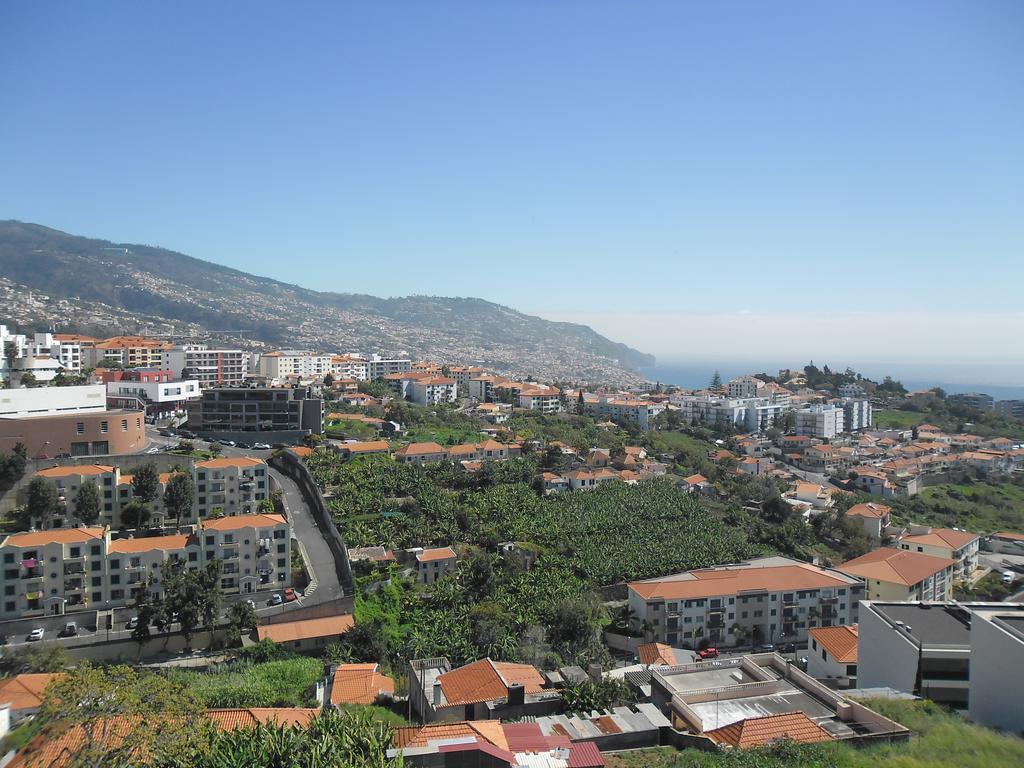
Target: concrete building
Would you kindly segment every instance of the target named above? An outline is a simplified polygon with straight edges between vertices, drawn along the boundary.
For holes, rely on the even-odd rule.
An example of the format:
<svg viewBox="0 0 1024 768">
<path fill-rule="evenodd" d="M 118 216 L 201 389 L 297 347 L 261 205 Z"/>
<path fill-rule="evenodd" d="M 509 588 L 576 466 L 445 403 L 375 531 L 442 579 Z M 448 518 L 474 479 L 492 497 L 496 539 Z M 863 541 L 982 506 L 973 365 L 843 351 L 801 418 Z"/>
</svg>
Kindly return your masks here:
<svg viewBox="0 0 1024 768">
<path fill-rule="evenodd" d="M 452 547 L 427 548 L 417 548 L 411 551 L 417 581 L 424 584 L 432 584 L 444 576 L 454 573 L 457 567 L 458 558 Z"/>
<path fill-rule="evenodd" d="M 458 389 L 456 381 L 452 378 L 440 376 L 430 376 L 414 379 L 409 382 L 408 396 L 411 401 L 422 406 L 430 406 L 445 403 L 452 403 L 456 402 Z"/>
<path fill-rule="evenodd" d="M 290 536 L 287 522 L 280 515 L 253 515 L 202 522 L 189 533 L 164 536 L 113 538 L 108 527 L 59 529 L 7 535 L 0 544 L 0 557 L 3 561 L 0 582 L 3 592 L 2 619 L 26 618 L 124 606 L 134 601 L 136 591 L 153 576 L 153 596 L 162 595 L 160 567 L 167 558 L 183 560 L 190 567 L 204 567 L 215 558 L 223 561 L 222 587 L 229 593 L 279 589 L 290 584 Z"/>
<path fill-rule="evenodd" d="M 599 396 L 595 401 L 585 400 L 584 410 L 588 415 L 606 418 L 618 424 L 633 423 L 643 430 L 650 430 L 654 418 L 665 410 L 665 404 L 638 399 L 616 396 Z"/>
<path fill-rule="evenodd" d="M 408 372 L 412 369 L 412 360 L 404 357 L 394 358 L 385 358 L 379 355 L 375 354 L 366 359 L 367 367 L 367 375 L 370 380 L 374 380 L 382 378 L 388 374 Z"/>
<path fill-rule="evenodd" d="M 873 421 L 873 410 L 871 402 L 866 399 L 844 399 L 842 404 L 844 415 L 844 431 L 849 432 L 863 431 L 872 427 Z"/>
<path fill-rule="evenodd" d="M 562 409 L 562 398 L 561 391 L 556 388 L 537 385 L 528 387 L 520 391 L 519 398 L 519 407 L 544 413 L 559 413 Z"/>
<path fill-rule="evenodd" d="M 983 543 L 983 550 L 1000 554 L 1005 554 L 1016 555 L 1024 557 L 1024 534 L 1009 532 L 997 532 L 990 535 Z"/>
<path fill-rule="evenodd" d="M 952 559 L 888 547 L 883 547 L 837 566 L 837 570 L 863 580 L 866 586 L 866 599 L 877 600 L 949 600 L 952 593 L 953 576 L 957 562 Z"/>
<path fill-rule="evenodd" d="M 140 410 L 107 410 L 105 386 L 101 385 L 0 390 L 0 451 L 11 452 L 18 443 L 24 444 L 29 458 L 51 458 L 63 456 L 97 456 L 134 453 L 143 450 L 147 443 L 144 428 L 144 413 Z"/>
<path fill-rule="evenodd" d="M 283 383 L 290 380 L 303 379 L 322 379 L 326 374 L 331 373 L 334 355 L 295 350 L 286 350 L 266 353 L 260 355 L 258 369 L 260 375 L 272 383 Z"/>
<path fill-rule="evenodd" d="M 112 408 L 136 408 L 144 410 L 147 416 L 158 419 L 185 412 L 188 401 L 198 398 L 200 394 L 200 383 L 197 379 L 179 380 L 172 380 L 173 374 L 170 370 L 148 369 L 130 369 L 105 372 L 106 384 L 107 405 Z"/>
<path fill-rule="evenodd" d="M 229 349 L 211 348 L 204 344 L 186 344 L 175 346 L 166 353 L 167 365 L 177 379 L 187 378 L 197 380 L 202 388 L 221 386 L 226 387 L 242 386 L 248 371 L 249 354 L 241 349 Z"/>
<path fill-rule="evenodd" d="M 231 516 L 255 513 L 261 502 L 269 497 L 267 465 L 261 459 L 246 457 L 224 457 L 199 462 L 194 466 L 197 496 L 196 513 L 201 517 L 208 517 L 218 508 L 224 515 Z"/>
<path fill-rule="evenodd" d="M 865 390 L 861 385 L 852 382 L 841 385 L 838 389 L 838 393 L 841 398 L 845 398 L 860 399 L 865 398 L 867 394 Z"/>
<path fill-rule="evenodd" d="M 729 380 L 727 387 L 727 394 L 730 399 L 753 398 L 758 396 L 758 390 L 764 386 L 765 382 L 753 376 L 744 376 Z"/>
<path fill-rule="evenodd" d="M 322 654 L 328 646 L 339 643 L 343 637 L 355 624 L 354 617 L 348 614 L 287 621 L 270 624 L 263 624 L 256 629 L 258 640 L 271 639 L 275 644 L 296 652 Z"/>
<path fill-rule="evenodd" d="M 840 626 L 812 628 L 808 632 L 810 638 L 807 653 L 808 664 L 807 671 L 815 679 L 836 681 L 840 687 L 848 688 L 857 687 L 858 625 L 842 625 Z"/>
<path fill-rule="evenodd" d="M 446 449 L 436 443 L 411 443 L 398 450 L 394 455 L 394 459 L 399 463 L 408 463 L 421 464 L 447 460 L 448 456 Z"/>
<path fill-rule="evenodd" d="M 868 502 L 855 505 L 846 511 L 846 515 L 857 519 L 863 526 L 866 534 L 875 542 L 879 542 L 886 529 L 891 524 L 891 507 L 873 502 Z"/>
<path fill-rule="evenodd" d="M 995 726 L 1000 722 L 1009 723 L 1012 730 L 1020 731 L 1024 725 L 1024 715 L 1017 701 L 1024 662 L 1016 631 L 1024 618 L 1024 603 L 977 603 L 864 601 L 859 628 L 858 687 L 889 687 L 960 709 L 967 708 L 973 719 L 977 715 L 982 724 Z"/>
<path fill-rule="evenodd" d="M 652 669 L 650 674 L 651 698 L 654 704 L 669 714 L 674 728 L 691 736 L 686 745 L 712 750 L 717 746 L 723 748 L 748 748 L 768 745 L 783 738 L 799 743 L 837 741 L 870 743 L 880 739 L 906 741 L 910 734 L 906 728 L 815 680 L 776 653 L 764 653 L 733 658 Z"/>
<path fill-rule="evenodd" d="M 638 630 L 647 620 L 653 629 L 653 640 L 675 647 L 695 647 L 705 641 L 713 645 L 724 643 L 735 644 L 740 636 L 753 643 L 806 640 L 808 628 L 856 623 L 858 601 L 865 595 L 861 581 L 836 570 L 822 568 L 785 557 L 766 557 L 742 563 L 695 570 L 628 584 L 628 598 Z"/>
<path fill-rule="evenodd" d="M 116 336 L 89 344 L 81 343 L 82 366 L 88 368 L 101 368 L 112 363 L 125 368 L 166 368 L 166 355 L 173 345 L 143 336 Z"/>
<path fill-rule="evenodd" d="M 906 534 L 899 539 L 896 546 L 900 549 L 954 560 L 956 564 L 953 573 L 953 580 L 969 580 L 978 566 L 978 555 L 981 536 L 961 530 L 916 525 L 912 525 Z"/>
<path fill-rule="evenodd" d="M 336 379 L 350 379 L 356 381 L 364 381 L 369 378 L 368 369 L 368 364 L 365 359 L 351 355 L 333 355 L 331 365 L 331 374 Z"/>
<path fill-rule="evenodd" d="M 322 434 L 324 427 L 324 404 L 322 398 L 314 397 L 309 387 L 239 387 L 235 388 L 208 388 L 202 391 L 201 398 L 188 402 L 188 420 L 189 428 L 202 434 L 223 439 L 263 439 L 269 442 L 291 442 L 308 434 Z"/>
<path fill-rule="evenodd" d="M 795 411 L 795 428 L 796 434 L 824 439 L 831 439 L 844 431 L 845 417 L 844 409 L 840 406 L 833 404 L 824 405 L 818 404 Z"/>
<path fill-rule="evenodd" d="M 1018 399 L 1012 400 L 1000 400 L 995 403 L 994 408 L 997 414 L 1003 417 L 1024 420 L 1024 400 Z"/>
<path fill-rule="evenodd" d="M 966 408 L 982 411 L 993 410 L 995 405 L 994 398 L 988 393 L 959 393 L 947 395 L 946 400 L 948 406 Z"/>
</svg>

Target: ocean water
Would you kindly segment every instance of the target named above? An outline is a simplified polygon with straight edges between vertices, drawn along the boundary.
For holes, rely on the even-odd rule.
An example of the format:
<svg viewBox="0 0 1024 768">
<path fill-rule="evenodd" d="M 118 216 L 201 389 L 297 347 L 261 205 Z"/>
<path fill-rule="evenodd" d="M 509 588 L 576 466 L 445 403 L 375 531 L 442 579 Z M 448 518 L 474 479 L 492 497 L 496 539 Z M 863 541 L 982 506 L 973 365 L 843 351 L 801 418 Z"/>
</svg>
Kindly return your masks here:
<svg viewBox="0 0 1024 768">
<path fill-rule="evenodd" d="M 968 392 L 983 392 L 991 395 L 996 399 L 1024 399 L 1024 367 L 1012 364 L 962 365 L 923 364 L 847 363 L 837 364 L 827 363 L 835 370 L 844 370 L 847 366 L 876 381 L 880 381 L 888 374 L 902 382 L 910 391 L 940 387 L 949 393 Z M 664 361 L 655 366 L 642 368 L 640 372 L 650 380 L 691 389 L 709 386 L 716 369 L 725 383 L 733 377 L 763 372 L 776 376 L 780 367 L 800 368 L 804 364 L 749 360 L 745 361 Z M 816 365 L 824 367 L 826 361 L 815 361 Z"/>
</svg>

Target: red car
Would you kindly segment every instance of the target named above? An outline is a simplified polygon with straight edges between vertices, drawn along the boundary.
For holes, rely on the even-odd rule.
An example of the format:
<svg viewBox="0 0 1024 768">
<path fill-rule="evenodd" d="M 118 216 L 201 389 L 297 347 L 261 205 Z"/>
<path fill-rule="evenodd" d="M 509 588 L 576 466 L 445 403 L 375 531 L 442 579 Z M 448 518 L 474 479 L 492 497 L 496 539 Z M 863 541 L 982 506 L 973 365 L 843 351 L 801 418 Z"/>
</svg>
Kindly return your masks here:
<svg viewBox="0 0 1024 768">
<path fill-rule="evenodd" d="M 284 590 L 283 594 L 285 602 L 291 602 L 297 600 L 297 595 L 294 589 L 289 587 Z"/>
<path fill-rule="evenodd" d="M 716 648 L 707 648 L 699 652 L 699 654 L 702 659 L 711 659 L 716 658 L 720 655 Z"/>
</svg>

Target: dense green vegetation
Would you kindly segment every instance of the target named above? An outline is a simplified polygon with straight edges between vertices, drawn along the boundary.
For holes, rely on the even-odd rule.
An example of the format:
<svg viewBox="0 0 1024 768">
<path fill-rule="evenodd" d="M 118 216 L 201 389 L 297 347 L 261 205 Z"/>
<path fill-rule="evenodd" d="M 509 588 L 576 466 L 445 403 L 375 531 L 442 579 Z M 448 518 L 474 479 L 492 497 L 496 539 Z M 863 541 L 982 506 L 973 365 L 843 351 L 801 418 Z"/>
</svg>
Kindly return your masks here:
<svg viewBox="0 0 1024 768">
<path fill-rule="evenodd" d="M 814 745 L 800 745 L 784 742 L 766 748 L 712 753 L 666 748 L 636 751 L 605 756 L 608 768 L 872 768 L 882 765 L 898 768 L 986 768 L 1024 764 L 1024 740 L 971 724 L 960 716 L 946 712 L 931 702 L 903 702 L 872 700 L 867 704 L 911 729 L 914 735 L 908 744 L 882 745 L 860 748 L 834 742 Z"/>
<path fill-rule="evenodd" d="M 240 660 L 212 667 L 206 672 L 175 669 L 166 673 L 169 680 L 194 694 L 204 706 L 211 708 L 311 706 L 315 704 L 313 696 L 315 685 L 324 675 L 324 665 L 320 660 L 306 657 L 295 657 L 256 663 Z"/>
<path fill-rule="evenodd" d="M 896 499 L 891 502 L 895 516 L 902 522 L 914 522 L 940 526 L 965 528 L 974 532 L 993 532 L 1001 530 L 1024 531 L 1024 477 L 1015 475 L 1011 480 L 999 483 L 969 480 L 963 484 L 933 486 L 908 499 Z"/>
</svg>

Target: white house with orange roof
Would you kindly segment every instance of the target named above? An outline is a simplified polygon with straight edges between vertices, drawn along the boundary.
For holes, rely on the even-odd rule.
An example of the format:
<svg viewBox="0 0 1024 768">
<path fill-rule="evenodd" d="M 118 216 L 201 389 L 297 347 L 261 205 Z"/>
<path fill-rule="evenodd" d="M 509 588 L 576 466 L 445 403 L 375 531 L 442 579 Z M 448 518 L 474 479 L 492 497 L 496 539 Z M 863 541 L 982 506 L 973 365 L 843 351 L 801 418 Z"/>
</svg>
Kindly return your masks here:
<svg viewBox="0 0 1024 768">
<path fill-rule="evenodd" d="M 648 639 L 677 647 L 696 647 L 704 641 L 714 644 L 736 643 L 735 627 L 742 628 L 742 637 L 755 643 L 805 640 L 810 627 L 853 623 L 856 619 L 856 604 L 865 592 L 860 580 L 833 569 L 827 569 L 784 557 L 776 556 L 685 572 L 628 584 L 628 599 L 635 621 L 635 629 L 649 628 Z"/>
<path fill-rule="evenodd" d="M 944 528 L 933 528 L 928 526 L 912 525 L 897 543 L 899 549 L 931 555 L 936 557 L 952 559 L 956 562 L 953 574 L 954 580 L 969 579 L 978 566 L 978 555 L 981 536 L 963 530 Z"/>
<path fill-rule="evenodd" d="M 400 463 L 419 464 L 438 462 L 447 460 L 448 456 L 446 449 L 437 443 L 430 442 L 426 443 L 411 443 L 403 447 L 394 453 L 395 460 Z"/>
<path fill-rule="evenodd" d="M 856 686 L 858 650 L 858 624 L 827 627 L 819 627 L 808 630 L 809 644 L 807 651 L 807 673 L 818 680 L 832 680 L 839 681 L 840 685 L 847 688 Z"/>
<path fill-rule="evenodd" d="M 446 575 L 454 573 L 457 567 L 458 557 L 454 550 L 450 547 L 440 547 L 438 548 L 415 548 L 409 551 L 412 557 L 417 580 L 424 584 L 432 584 Z"/>
<path fill-rule="evenodd" d="M 883 547 L 837 566 L 838 571 L 862 579 L 867 589 L 866 599 L 874 600 L 923 601 L 950 599 L 954 572 L 957 562 L 953 559 L 889 547 Z"/>
<path fill-rule="evenodd" d="M 411 380 L 408 386 L 408 398 L 413 402 L 422 406 L 428 406 L 446 403 L 453 403 L 457 400 L 458 386 L 455 378 L 433 375 Z"/>
<path fill-rule="evenodd" d="M 891 524 L 891 507 L 873 502 L 867 502 L 854 505 L 844 513 L 849 517 L 857 519 L 862 525 L 867 535 L 875 542 L 879 542 L 886 529 Z"/>
<path fill-rule="evenodd" d="M 825 510 L 834 504 L 832 489 L 815 483 L 797 481 L 793 486 L 791 490 L 785 494 L 785 498 L 808 504 L 816 510 Z"/>
<path fill-rule="evenodd" d="M 545 413 L 556 413 L 562 411 L 562 394 L 559 389 L 540 385 L 524 386 L 519 395 L 519 407 Z"/>
</svg>

